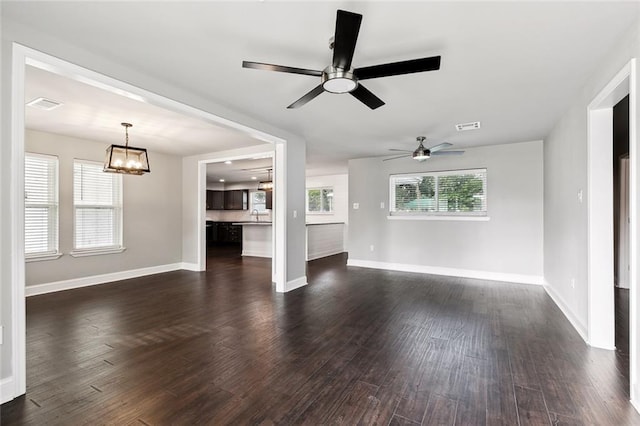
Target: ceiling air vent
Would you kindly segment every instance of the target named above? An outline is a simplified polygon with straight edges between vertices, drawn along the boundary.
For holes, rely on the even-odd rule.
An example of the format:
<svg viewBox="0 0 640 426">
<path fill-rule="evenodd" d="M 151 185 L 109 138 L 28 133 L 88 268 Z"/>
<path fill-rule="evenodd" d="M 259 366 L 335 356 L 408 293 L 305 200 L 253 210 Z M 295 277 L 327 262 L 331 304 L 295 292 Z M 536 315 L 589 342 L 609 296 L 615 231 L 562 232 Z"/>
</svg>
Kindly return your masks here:
<svg viewBox="0 0 640 426">
<path fill-rule="evenodd" d="M 44 110 L 49 111 L 54 109 L 62 105 L 62 103 L 46 98 L 41 97 L 33 100 L 27 103 L 27 105 L 33 107 Z"/>
<path fill-rule="evenodd" d="M 462 131 L 475 130 L 480 128 L 480 123 L 481 122 L 477 121 L 476 122 L 472 122 L 459 124 L 456 124 L 456 130 L 458 131 Z"/>
</svg>

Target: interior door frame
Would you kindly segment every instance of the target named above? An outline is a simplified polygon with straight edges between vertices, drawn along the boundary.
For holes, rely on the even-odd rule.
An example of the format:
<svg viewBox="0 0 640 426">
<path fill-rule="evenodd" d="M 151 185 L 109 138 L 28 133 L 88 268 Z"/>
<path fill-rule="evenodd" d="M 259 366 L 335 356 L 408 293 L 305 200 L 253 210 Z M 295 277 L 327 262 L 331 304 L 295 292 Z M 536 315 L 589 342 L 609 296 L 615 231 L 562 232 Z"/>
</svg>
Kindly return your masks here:
<svg viewBox="0 0 640 426">
<path fill-rule="evenodd" d="M 10 198 L 12 208 L 10 241 L 11 255 L 11 340 L 12 376 L 0 382 L 0 398 L 2 403 L 26 393 L 26 313 L 24 235 L 24 177 L 25 83 L 26 65 L 31 65 L 125 96 L 183 114 L 215 123 L 219 125 L 237 130 L 259 140 L 274 144 L 274 185 L 284 188 L 284 179 L 286 175 L 286 140 L 246 125 L 182 103 L 135 86 L 34 49 L 12 42 L 11 85 L 11 172 Z M 277 290 L 284 291 L 286 282 L 286 232 L 286 222 L 285 207 L 278 209 L 273 220 L 276 229 L 281 230 L 274 235 L 274 269 Z M 286 206 L 286 191 L 277 191 L 274 203 L 280 206 Z"/>
<path fill-rule="evenodd" d="M 637 281 L 638 265 L 638 197 L 636 193 L 638 189 L 638 159 L 636 111 L 636 59 L 632 58 L 599 93 L 587 107 L 587 127 L 588 231 L 588 257 L 587 261 L 588 293 L 588 345 L 611 350 L 615 350 L 615 327 L 613 237 L 613 106 L 629 94 L 629 201 L 630 213 L 629 236 L 630 323 L 629 327 L 630 341 L 630 388 L 631 402 L 637 407 L 635 401 L 640 394 L 638 386 L 638 335 L 639 329 L 637 325 L 638 291 Z"/>
</svg>

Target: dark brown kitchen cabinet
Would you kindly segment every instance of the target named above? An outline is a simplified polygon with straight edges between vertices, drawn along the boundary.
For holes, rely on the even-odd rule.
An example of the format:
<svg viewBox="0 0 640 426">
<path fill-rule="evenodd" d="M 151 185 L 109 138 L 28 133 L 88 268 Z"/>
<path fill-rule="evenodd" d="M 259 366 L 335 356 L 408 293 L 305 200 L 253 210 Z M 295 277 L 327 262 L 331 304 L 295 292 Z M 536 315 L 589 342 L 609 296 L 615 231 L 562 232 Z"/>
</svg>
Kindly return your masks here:
<svg viewBox="0 0 640 426">
<path fill-rule="evenodd" d="M 266 204 L 265 208 L 271 210 L 272 208 L 273 195 L 273 191 L 266 191 L 265 194 L 265 204 Z"/>
<path fill-rule="evenodd" d="M 211 240 L 214 245 L 223 245 L 231 243 L 234 244 L 238 244 L 242 242 L 242 225 L 234 225 L 230 222 L 214 222 L 212 230 L 212 236 Z"/>
<path fill-rule="evenodd" d="M 228 191 L 224 191 L 224 210 L 248 210 L 248 190 L 230 190 Z"/>
<path fill-rule="evenodd" d="M 206 210 L 248 210 L 248 190 L 231 190 L 227 191 L 217 190 L 206 190 Z"/>
</svg>

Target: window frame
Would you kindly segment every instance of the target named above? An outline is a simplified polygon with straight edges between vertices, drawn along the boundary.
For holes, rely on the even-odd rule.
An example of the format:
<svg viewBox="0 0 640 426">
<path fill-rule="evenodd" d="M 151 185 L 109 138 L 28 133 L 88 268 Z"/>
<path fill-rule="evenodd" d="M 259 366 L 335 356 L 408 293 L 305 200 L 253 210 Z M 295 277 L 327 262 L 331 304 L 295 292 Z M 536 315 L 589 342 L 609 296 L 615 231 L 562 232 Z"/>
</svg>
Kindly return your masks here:
<svg viewBox="0 0 640 426">
<path fill-rule="evenodd" d="M 388 219 L 397 220 L 466 220 L 489 221 L 488 192 L 488 172 L 487 168 L 474 168 L 472 169 L 464 169 L 422 172 L 405 173 L 393 174 L 389 175 L 389 212 Z M 475 212 L 437 211 L 396 211 L 396 186 L 394 178 L 401 177 L 417 177 L 432 176 L 436 179 L 435 186 L 435 193 L 436 205 L 438 205 L 438 178 L 442 176 L 450 176 L 470 174 L 476 174 L 483 173 L 484 175 L 483 183 L 484 203 L 484 210 Z"/>
<path fill-rule="evenodd" d="M 123 207 L 124 189 L 122 174 L 102 172 L 104 163 L 95 161 L 79 159 L 73 159 L 73 183 L 72 194 L 73 216 L 73 249 L 69 254 L 74 257 L 80 257 L 107 254 L 120 253 L 125 250 L 123 233 L 124 221 L 124 211 Z M 78 206 L 75 199 L 76 185 L 75 172 L 76 164 L 82 164 L 95 166 L 101 170 L 101 172 L 113 179 L 118 187 L 117 190 L 118 199 L 116 204 L 111 204 L 108 208 L 103 205 L 82 205 L 81 208 L 102 208 L 113 209 L 117 214 L 116 220 L 114 224 L 113 236 L 116 243 L 112 245 L 77 248 L 77 223 L 76 219 Z"/>
<path fill-rule="evenodd" d="M 264 206 L 265 206 L 264 210 L 258 210 L 258 215 L 268 215 L 269 211 L 266 207 L 266 192 L 268 191 L 260 190 L 253 190 L 249 191 L 249 206 L 252 213 L 255 208 L 254 205 L 254 194 L 262 192 L 263 193 L 265 193 L 265 199 Z M 262 204 L 264 203 L 260 203 L 258 204 Z"/>
<path fill-rule="evenodd" d="M 59 157 L 55 155 L 46 154 L 31 152 L 25 152 L 25 169 L 24 167 L 25 181 L 24 221 L 25 261 L 29 262 L 59 259 L 62 255 L 59 248 L 60 220 L 59 191 Z M 27 167 L 26 163 L 29 157 L 45 159 L 53 164 L 52 183 L 52 188 L 48 190 L 52 196 L 51 202 L 43 203 L 34 203 L 30 205 L 27 199 L 27 183 L 26 181 Z M 31 207 L 38 208 L 47 208 L 49 212 L 53 209 L 53 215 L 48 214 L 47 223 L 47 250 L 28 253 L 26 251 L 27 209 Z"/>
<path fill-rule="evenodd" d="M 335 192 L 333 186 L 323 186 L 321 187 L 312 187 L 306 188 L 305 194 L 305 198 L 306 214 L 309 215 L 331 215 L 335 214 L 333 198 L 335 196 Z M 331 210 L 327 211 L 309 211 L 309 191 L 314 190 L 321 190 L 319 191 L 327 190 L 331 190 L 332 203 L 330 204 Z M 322 195 L 320 198 L 322 203 Z"/>
</svg>

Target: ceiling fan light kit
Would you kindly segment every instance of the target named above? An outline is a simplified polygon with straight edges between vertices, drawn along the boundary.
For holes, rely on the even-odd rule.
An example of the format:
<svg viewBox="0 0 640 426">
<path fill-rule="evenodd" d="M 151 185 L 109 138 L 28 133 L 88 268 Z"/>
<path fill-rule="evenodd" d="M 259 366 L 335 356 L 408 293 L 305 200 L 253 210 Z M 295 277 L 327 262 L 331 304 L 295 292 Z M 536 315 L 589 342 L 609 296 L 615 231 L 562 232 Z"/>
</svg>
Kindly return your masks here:
<svg viewBox="0 0 640 426">
<path fill-rule="evenodd" d="M 243 61 L 242 67 L 249 68 L 321 77 L 320 84 L 287 107 L 288 109 L 299 108 L 324 92 L 339 94 L 349 93 L 372 110 L 381 107 L 385 103 L 361 84 L 361 80 L 437 70 L 440 68 L 441 57 L 437 56 L 390 63 L 354 69 L 351 66 L 362 19 L 362 15 L 338 9 L 336 20 L 335 34 L 329 44 L 333 52 L 332 64 L 321 71 L 294 67 L 247 61 Z"/>
<path fill-rule="evenodd" d="M 389 158 L 383 159 L 383 161 L 395 160 L 401 158 L 410 157 L 418 162 L 422 162 L 428 159 L 433 155 L 439 156 L 442 155 L 460 155 L 464 153 L 464 151 L 458 150 L 445 151 L 443 150 L 453 145 L 450 143 L 444 142 L 428 148 L 424 147 L 425 136 L 419 136 L 415 139 L 418 143 L 418 147 L 413 151 L 398 149 L 390 149 L 390 151 L 397 151 L 408 152 L 405 154 Z"/>
</svg>

